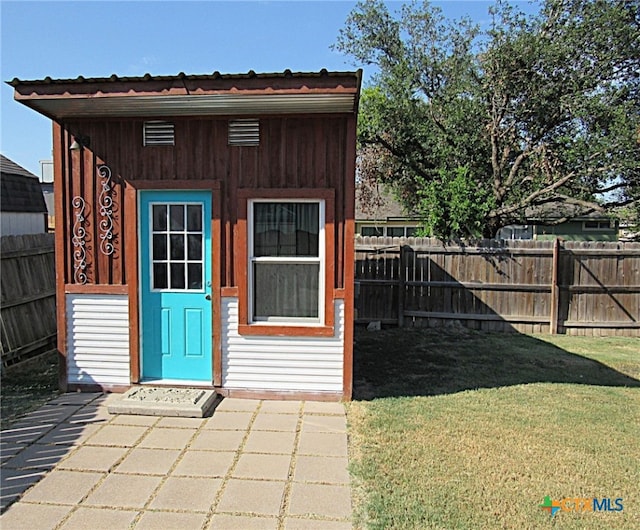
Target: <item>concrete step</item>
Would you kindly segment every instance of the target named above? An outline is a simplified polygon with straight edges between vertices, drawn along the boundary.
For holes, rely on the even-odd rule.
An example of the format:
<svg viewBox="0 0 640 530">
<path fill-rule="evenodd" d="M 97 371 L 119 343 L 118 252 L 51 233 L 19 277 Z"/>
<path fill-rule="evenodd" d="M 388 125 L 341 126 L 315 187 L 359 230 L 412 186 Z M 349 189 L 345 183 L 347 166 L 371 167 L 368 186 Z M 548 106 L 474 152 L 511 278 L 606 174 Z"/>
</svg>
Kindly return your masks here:
<svg viewBox="0 0 640 530">
<path fill-rule="evenodd" d="M 136 386 L 130 389 L 118 399 L 114 399 L 108 406 L 108 413 L 113 414 L 128 414 L 158 416 L 203 417 L 213 409 L 221 397 L 213 390 L 200 389 L 181 387 L 180 388 Z"/>
</svg>

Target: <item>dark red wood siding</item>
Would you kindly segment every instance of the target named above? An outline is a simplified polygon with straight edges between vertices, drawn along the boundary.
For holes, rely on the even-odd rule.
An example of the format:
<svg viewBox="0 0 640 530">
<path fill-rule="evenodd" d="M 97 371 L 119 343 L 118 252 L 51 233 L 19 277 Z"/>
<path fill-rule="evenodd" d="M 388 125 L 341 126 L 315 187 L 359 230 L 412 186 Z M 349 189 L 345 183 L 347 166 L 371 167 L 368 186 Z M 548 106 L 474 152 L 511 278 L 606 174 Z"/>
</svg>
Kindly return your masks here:
<svg viewBox="0 0 640 530">
<path fill-rule="evenodd" d="M 233 247 L 234 227 L 237 221 L 237 189 L 242 188 L 274 188 L 283 190 L 283 198 L 289 188 L 327 188 L 335 190 L 335 288 L 345 288 L 343 262 L 345 239 L 345 221 L 353 210 L 351 189 L 354 176 L 353 157 L 346 152 L 353 144 L 355 115 L 311 115 L 284 117 L 260 117 L 260 145 L 256 147 L 228 146 L 228 118 L 166 118 L 175 124 L 175 146 L 143 147 L 143 119 L 107 120 L 82 120 L 66 123 L 58 130 L 60 150 L 55 153 L 62 171 L 63 205 L 65 216 L 63 244 L 65 284 L 78 283 L 74 276 L 74 253 L 79 250 L 73 243 L 73 230 L 77 212 L 72 205 L 73 197 L 82 197 L 86 205 L 85 226 L 87 230 L 85 250 L 87 265 L 87 284 L 106 285 L 124 285 L 128 284 L 126 260 L 137 258 L 125 255 L 125 223 L 136 223 L 136 219 L 124 206 L 125 186 L 168 187 L 175 185 L 184 188 L 193 180 L 196 187 L 221 187 L 221 287 L 237 287 L 234 271 Z M 113 229 L 115 250 L 110 256 L 100 252 L 101 220 L 99 199 L 102 185 L 98 168 L 104 163 L 112 170 Z M 69 152 L 73 134 L 90 138 L 90 148 L 80 151 Z"/>
</svg>

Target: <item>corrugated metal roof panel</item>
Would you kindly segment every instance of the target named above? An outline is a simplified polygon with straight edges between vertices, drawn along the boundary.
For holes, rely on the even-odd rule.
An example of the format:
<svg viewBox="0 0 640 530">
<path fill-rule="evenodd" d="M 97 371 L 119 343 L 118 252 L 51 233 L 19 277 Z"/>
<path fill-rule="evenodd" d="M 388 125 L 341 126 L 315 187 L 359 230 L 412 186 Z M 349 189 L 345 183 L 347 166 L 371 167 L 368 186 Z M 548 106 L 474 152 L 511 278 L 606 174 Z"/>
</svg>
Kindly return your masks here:
<svg viewBox="0 0 640 530">
<path fill-rule="evenodd" d="M 224 80 L 258 79 L 273 78 L 303 78 L 340 77 L 357 75 L 361 76 L 361 71 L 329 71 L 325 69 L 315 72 L 293 72 L 288 69 L 282 72 L 268 73 L 257 73 L 251 70 L 246 73 L 222 73 L 216 70 L 211 74 L 186 74 L 182 72 L 176 75 L 152 75 L 148 72 L 141 76 L 119 76 L 115 73 L 108 77 L 95 77 L 87 78 L 80 76 L 75 78 L 53 79 L 49 76 L 39 80 L 22 80 L 15 78 L 6 83 L 14 87 L 23 84 L 35 85 L 99 83 L 165 81 L 178 81 L 187 80 L 191 81 Z"/>
<path fill-rule="evenodd" d="M 294 73 L 287 71 L 276 74 L 258 74 L 252 71 L 245 74 L 229 74 L 193 75 L 161 76 L 121 77 L 114 75 L 105 78 L 45 79 L 32 81 L 12 80 L 8 84 L 14 87 L 16 100 L 55 120 L 74 118 L 129 117 L 152 117 L 218 115 L 258 115 L 305 113 L 356 113 L 362 72 L 329 72 L 325 70 L 313 73 Z"/>
<path fill-rule="evenodd" d="M 229 94 L 207 95 L 154 96 L 80 97 L 54 99 L 46 98 L 29 100 L 29 106 L 45 114 L 59 118 L 114 117 L 163 117 L 176 116 L 278 114 L 311 113 L 353 113 L 356 103 L 354 94 L 313 94 L 243 95 Z"/>
</svg>

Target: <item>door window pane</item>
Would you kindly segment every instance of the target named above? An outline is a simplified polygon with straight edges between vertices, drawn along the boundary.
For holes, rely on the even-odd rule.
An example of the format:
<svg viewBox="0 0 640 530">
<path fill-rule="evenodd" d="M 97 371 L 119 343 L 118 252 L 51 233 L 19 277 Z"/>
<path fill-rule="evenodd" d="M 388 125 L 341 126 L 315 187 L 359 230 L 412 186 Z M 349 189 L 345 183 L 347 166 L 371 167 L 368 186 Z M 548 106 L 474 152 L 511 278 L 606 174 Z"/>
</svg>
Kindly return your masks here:
<svg viewBox="0 0 640 530">
<path fill-rule="evenodd" d="M 180 231 L 184 230 L 184 205 L 170 205 L 170 231 Z"/>
<path fill-rule="evenodd" d="M 172 260 L 180 260 L 184 259 L 184 236 L 181 234 L 170 234 L 170 256 Z"/>
<path fill-rule="evenodd" d="M 167 240 L 165 234 L 153 234 L 153 250 L 152 255 L 154 260 L 167 260 Z"/>
<path fill-rule="evenodd" d="M 166 230 L 167 226 L 167 209 L 166 205 L 153 205 L 153 231 L 162 231 Z"/>
<path fill-rule="evenodd" d="M 191 232 L 198 232 L 202 231 L 202 207 L 199 205 L 187 205 L 187 230 Z"/>
<path fill-rule="evenodd" d="M 168 287 L 167 280 L 167 265 L 164 263 L 153 263 L 153 289 L 165 289 Z"/>
<path fill-rule="evenodd" d="M 198 263 L 188 263 L 188 289 L 195 289 L 199 290 L 202 289 L 202 264 Z"/>
<path fill-rule="evenodd" d="M 171 275 L 170 280 L 171 285 L 170 286 L 171 289 L 185 289 L 185 265 L 182 263 L 171 263 L 170 268 Z"/>
<path fill-rule="evenodd" d="M 190 260 L 202 260 L 202 239 L 201 234 L 188 234 L 187 239 L 187 258 Z"/>
</svg>

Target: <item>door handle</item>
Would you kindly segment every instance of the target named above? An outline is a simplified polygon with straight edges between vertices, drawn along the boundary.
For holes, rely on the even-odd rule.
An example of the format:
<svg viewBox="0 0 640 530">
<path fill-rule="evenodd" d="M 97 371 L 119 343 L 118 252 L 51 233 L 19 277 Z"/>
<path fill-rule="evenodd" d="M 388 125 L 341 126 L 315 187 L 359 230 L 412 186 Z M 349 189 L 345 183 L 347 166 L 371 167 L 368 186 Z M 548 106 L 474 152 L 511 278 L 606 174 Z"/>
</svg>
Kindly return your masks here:
<svg viewBox="0 0 640 530">
<path fill-rule="evenodd" d="M 210 301 L 211 300 L 211 296 L 212 295 L 208 294 L 206 296 L 205 294 L 205 299 Z"/>
</svg>

